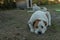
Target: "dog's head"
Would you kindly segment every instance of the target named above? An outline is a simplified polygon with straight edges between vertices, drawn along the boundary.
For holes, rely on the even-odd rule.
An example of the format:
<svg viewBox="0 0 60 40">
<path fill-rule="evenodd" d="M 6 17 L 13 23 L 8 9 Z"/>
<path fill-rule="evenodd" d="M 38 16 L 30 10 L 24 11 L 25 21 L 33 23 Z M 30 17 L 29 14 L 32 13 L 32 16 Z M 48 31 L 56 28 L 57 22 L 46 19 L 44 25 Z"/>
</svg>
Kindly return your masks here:
<svg viewBox="0 0 60 40">
<path fill-rule="evenodd" d="M 44 21 L 40 20 L 36 20 L 36 22 L 35 20 L 33 24 L 34 32 L 37 34 L 41 34 L 45 33 L 45 32 L 47 29 L 46 25 L 48 24 Z"/>
</svg>

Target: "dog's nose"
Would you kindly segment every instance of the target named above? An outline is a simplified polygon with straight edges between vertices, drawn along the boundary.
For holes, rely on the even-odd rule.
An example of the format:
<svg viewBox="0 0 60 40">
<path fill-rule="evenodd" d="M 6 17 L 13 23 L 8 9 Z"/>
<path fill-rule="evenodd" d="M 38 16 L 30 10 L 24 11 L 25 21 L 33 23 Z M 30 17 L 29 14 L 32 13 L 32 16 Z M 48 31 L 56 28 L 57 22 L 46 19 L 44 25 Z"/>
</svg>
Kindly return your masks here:
<svg viewBox="0 0 60 40">
<path fill-rule="evenodd" d="M 42 34 L 40 31 L 38 33 L 39 35 Z"/>
</svg>

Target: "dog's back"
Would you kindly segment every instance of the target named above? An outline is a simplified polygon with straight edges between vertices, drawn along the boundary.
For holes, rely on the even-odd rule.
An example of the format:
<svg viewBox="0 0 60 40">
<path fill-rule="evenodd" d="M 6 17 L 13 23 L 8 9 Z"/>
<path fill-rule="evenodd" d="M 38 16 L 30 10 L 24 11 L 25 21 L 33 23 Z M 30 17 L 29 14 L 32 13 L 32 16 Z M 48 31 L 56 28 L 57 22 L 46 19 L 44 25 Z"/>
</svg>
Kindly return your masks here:
<svg viewBox="0 0 60 40">
<path fill-rule="evenodd" d="M 33 13 L 30 19 L 33 23 L 36 19 L 45 20 L 43 21 L 48 21 L 47 17 L 46 16 L 46 12 L 41 11 L 37 11 Z"/>
</svg>

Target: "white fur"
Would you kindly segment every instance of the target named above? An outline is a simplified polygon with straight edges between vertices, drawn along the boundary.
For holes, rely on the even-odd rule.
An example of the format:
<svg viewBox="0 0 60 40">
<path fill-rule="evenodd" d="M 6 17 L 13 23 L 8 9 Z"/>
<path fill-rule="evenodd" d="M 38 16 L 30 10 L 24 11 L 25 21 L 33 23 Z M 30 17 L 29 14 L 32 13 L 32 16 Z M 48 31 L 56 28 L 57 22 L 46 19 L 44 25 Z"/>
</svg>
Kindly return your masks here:
<svg viewBox="0 0 60 40">
<path fill-rule="evenodd" d="M 38 10 L 33 13 L 29 21 L 28 21 L 28 24 L 31 32 L 34 32 L 35 33 L 38 34 L 38 31 L 41 31 L 42 34 L 45 33 L 46 30 L 47 30 L 47 27 L 48 25 L 51 26 L 51 16 L 50 13 L 48 11 L 40 11 L 40 10 Z M 38 28 L 37 29 L 34 29 L 32 25 L 33 25 L 33 23 L 37 19 L 42 20 L 38 23 Z M 47 22 L 47 26 L 46 27 L 43 21 Z M 40 27 L 43 26 L 43 28 Z M 47 16 L 46 16 L 47 13 Z M 48 17 L 47 16 L 48 16 Z"/>
<path fill-rule="evenodd" d="M 32 8 L 33 8 L 33 12 L 34 12 L 41 9 L 40 7 L 35 4 L 34 4 Z"/>
</svg>

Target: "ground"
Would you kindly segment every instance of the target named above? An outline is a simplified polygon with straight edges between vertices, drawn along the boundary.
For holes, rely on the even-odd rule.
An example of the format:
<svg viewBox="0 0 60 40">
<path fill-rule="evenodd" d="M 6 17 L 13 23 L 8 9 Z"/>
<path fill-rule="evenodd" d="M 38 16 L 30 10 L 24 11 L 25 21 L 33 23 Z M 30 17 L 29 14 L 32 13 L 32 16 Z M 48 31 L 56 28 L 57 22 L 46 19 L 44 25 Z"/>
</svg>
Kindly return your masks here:
<svg viewBox="0 0 60 40">
<path fill-rule="evenodd" d="M 50 8 L 48 8 L 51 13 L 52 19 L 52 26 L 48 28 L 48 29 L 45 34 L 41 35 L 37 35 L 33 33 L 30 32 L 28 28 L 27 23 L 29 19 L 32 14 L 33 13 L 29 13 L 25 10 L 15 10 L 17 9 L 13 10 L 7 10 L 3 11 L 5 10 L 1 11 L 0 12 L 0 40 L 60 40 L 60 26 L 59 28 L 60 24 L 60 12 L 56 12 L 54 9 Z"/>
</svg>

